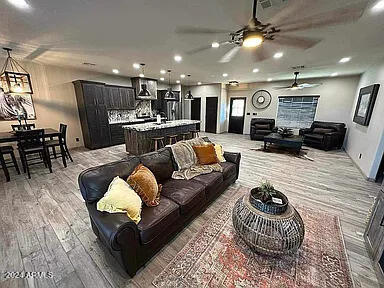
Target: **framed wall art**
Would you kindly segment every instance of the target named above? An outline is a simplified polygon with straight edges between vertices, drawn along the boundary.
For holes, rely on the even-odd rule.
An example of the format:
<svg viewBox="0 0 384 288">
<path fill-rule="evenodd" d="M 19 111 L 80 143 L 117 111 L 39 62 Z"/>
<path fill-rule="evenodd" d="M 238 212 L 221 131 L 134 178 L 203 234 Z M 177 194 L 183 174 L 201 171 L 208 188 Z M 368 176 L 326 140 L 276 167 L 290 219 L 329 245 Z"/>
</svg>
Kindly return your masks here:
<svg viewBox="0 0 384 288">
<path fill-rule="evenodd" d="M 356 107 L 354 116 L 353 120 L 354 122 L 364 126 L 368 126 L 370 121 L 370 120 L 373 110 L 376 98 L 379 90 L 380 84 L 373 84 L 375 85 L 368 86 L 360 89 L 358 101 Z"/>
</svg>

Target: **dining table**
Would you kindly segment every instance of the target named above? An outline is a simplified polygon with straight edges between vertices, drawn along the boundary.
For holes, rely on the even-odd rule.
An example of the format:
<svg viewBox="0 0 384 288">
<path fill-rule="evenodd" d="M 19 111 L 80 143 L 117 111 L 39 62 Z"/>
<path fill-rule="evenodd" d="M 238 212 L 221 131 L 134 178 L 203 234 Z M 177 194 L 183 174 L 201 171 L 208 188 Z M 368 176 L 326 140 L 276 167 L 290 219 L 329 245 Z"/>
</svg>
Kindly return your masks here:
<svg viewBox="0 0 384 288">
<path fill-rule="evenodd" d="M 4 132 L 0 132 L 0 143 L 6 143 L 17 142 L 17 136 L 15 131 L 6 131 Z M 61 137 L 59 137 L 61 133 L 57 130 L 52 128 L 44 128 L 44 136 L 45 138 L 49 138 L 58 137 L 60 143 L 60 145 L 62 141 Z M 3 168 L 7 181 L 9 181 L 10 178 L 8 169 L 7 169 L 3 155 L 0 152 L 0 163 Z M 67 167 L 66 161 L 65 157 L 62 157 L 62 159 L 64 167 Z M 61 153 L 64 153 L 61 155 L 65 155 L 65 151 L 61 148 Z M 59 146 L 62 147 L 62 145 Z"/>
</svg>

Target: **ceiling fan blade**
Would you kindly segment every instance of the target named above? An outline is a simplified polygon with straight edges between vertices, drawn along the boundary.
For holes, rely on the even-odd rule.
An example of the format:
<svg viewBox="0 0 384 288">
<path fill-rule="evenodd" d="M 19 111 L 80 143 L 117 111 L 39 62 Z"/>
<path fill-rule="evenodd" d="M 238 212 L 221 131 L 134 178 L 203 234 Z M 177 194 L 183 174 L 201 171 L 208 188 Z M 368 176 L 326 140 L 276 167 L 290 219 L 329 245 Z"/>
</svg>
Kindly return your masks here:
<svg viewBox="0 0 384 288">
<path fill-rule="evenodd" d="M 186 53 L 186 54 L 191 55 L 204 51 L 210 49 L 212 49 L 212 44 L 208 45 L 207 45 L 191 50 Z M 218 45 L 222 46 L 227 45 L 232 43 L 228 41 L 223 41 L 218 43 L 220 44 Z"/>
<path fill-rule="evenodd" d="M 290 46 L 303 49 L 308 49 L 313 47 L 318 44 L 322 40 L 320 39 L 312 38 L 295 36 L 281 35 L 279 33 L 273 41 L 273 43 L 280 44 L 278 45 Z"/>
<path fill-rule="evenodd" d="M 271 51 L 266 49 L 265 44 L 262 44 L 262 45 L 256 48 L 252 51 L 253 53 L 253 57 L 255 62 L 261 62 L 272 57 Z"/>
<path fill-rule="evenodd" d="M 312 88 L 317 87 L 323 84 L 321 83 L 303 83 L 298 85 L 300 86 L 298 87 L 303 88 Z"/>
<path fill-rule="evenodd" d="M 273 87 L 274 90 L 284 90 L 289 89 L 292 87 L 290 86 L 279 86 L 277 87 Z"/>
<path fill-rule="evenodd" d="M 310 16 L 302 18 L 296 21 L 288 21 L 284 23 L 279 23 L 279 28 L 284 32 L 298 31 L 303 30 L 329 26 L 347 23 L 355 21 L 359 19 L 363 14 L 367 6 L 367 1 L 355 3 L 332 11 L 325 12 Z"/>
<path fill-rule="evenodd" d="M 175 31 L 178 34 L 215 34 L 226 33 L 230 33 L 233 31 L 222 29 L 218 29 L 204 28 L 188 26 L 180 26 L 182 27 L 177 27 Z"/>
<path fill-rule="evenodd" d="M 314 3 L 309 3 L 312 1 L 298 0 L 289 0 L 287 5 L 283 7 L 283 8 L 268 20 L 268 22 L 275 26 L 279 26 L 280 24 L 288 19 L 292 18 L 298 11 L 305 11 L 305 10 L 309 11 L 311 10 L 306 8 L 310 5 Z"/>
<path fill-rule="evenodd" d="M 235 57 L 237 53 L 238 53 L 241 48 L 241 46 L 236 46 L 234 47 L 225 54 L 219 61 L 221 63 L 227 63 L 231 61 L 233 57 Z"/>
</svg>

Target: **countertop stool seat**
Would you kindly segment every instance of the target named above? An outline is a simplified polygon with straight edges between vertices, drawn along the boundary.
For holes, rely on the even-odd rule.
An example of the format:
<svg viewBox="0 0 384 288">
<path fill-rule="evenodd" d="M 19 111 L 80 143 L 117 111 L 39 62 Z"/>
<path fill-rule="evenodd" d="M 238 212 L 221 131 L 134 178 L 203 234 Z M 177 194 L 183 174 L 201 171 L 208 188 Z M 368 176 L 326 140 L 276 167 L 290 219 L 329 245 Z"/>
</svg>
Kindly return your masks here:
<svg viewBox="0 0 384 288">
<path fill-rule="evenodd" d="M 177 139 L 178 135 L 176 134 L 171 134 L 173 135 L 169 135 L 167 136 L 169 140 L 169 145 L 171 145 L 177 143 Z"/>
<path fill-rule="evenodd" d="M 189 132 L 185 132 L 181 133 L 181 135 L 183 140 L 187 140 L 190 139 L 191 135 L 191 133 Z"/>
<path fill-rule="evenodd" d="M 199 134 L 200 131 L 196 129 L 192 130 L 190 130 L 190 132 L 192 136 L 192 138 L 200 137 Z"/>
<path fill-rule="evenodd" d="M 12 146 L 0 146 L 0 160 L 1 168 L 3 169 L 7 182 L 11 181 L 10 180 L 10 178 L 8 168 L 11 167 L 15 167 L 16 170 L 19 175 L 20 173 L 20 172 L 15 156 L 14 151 Z M 7 161 L 4 159 L 4 155 L 7 155 L 8 153 L 11 157 L 11 161 Z M 13 165 L 8 165 L 8 164 L 12 164 Z"/>
<path fill-rule="evenodd" d="M 165 147 L 164 142 L 164 137 L 153 137 L 152 140 L 154 143 L 154 148 L 156 152 L 159 148 L 161 148 Z"/>
</svg>

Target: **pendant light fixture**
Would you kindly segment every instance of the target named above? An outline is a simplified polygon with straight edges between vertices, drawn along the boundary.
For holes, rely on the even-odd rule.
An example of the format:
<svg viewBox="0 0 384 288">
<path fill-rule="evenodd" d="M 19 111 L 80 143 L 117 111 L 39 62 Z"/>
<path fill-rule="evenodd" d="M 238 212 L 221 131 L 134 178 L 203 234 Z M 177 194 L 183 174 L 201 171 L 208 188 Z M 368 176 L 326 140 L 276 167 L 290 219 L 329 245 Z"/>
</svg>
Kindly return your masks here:
<svg viewBox="0 0 384 288">
<path fill-rule="evenodd" d="M 168 79 L 169 77 L 168 82 L 169 86 L 165 95 L 164 100 L 176 100 L 175 97 L 175 95 L 172 90 L 171 81 L 171 70 L 166 71 L 168 72 Z"/>
<path fill-rule="evenodd" d="M 141 84 L 141 89 L 138 95 L 139 96 L 151 96 L 150 92 L 147 89 L 147 84 Z M 139 76 L 142 78 L 146 77 L 145 76 L 144 71 L 145 64 L 143 63 L 140 64 L 142 71 Z"/>
<path fill-rule="evenodd" d="M 187 93 L 184 98 L 186 100 L 190 100 L 188 101 L 194 100 L 194 98 L 192 94 L 190 89 L 187 91 Z M 188 85 L 190 85 L 190 81 L 189 80 L 191 75 L 189 73 L 188 76 Z M 190 88 L 190 86 L 188 87 Z"/>
<path fill-rule="evenodd" d="M 6 93 L 31 94 L 33 94 L 32 86 L 31 84 L 30 75 L 16 60 L 11 57 L 10 52 L 13 50 L 10 48 L 3 48 L 7 53 L 8 56 L 0 73 L 0 85 L 3 89 L 5 94 Z"/>
</svg>

